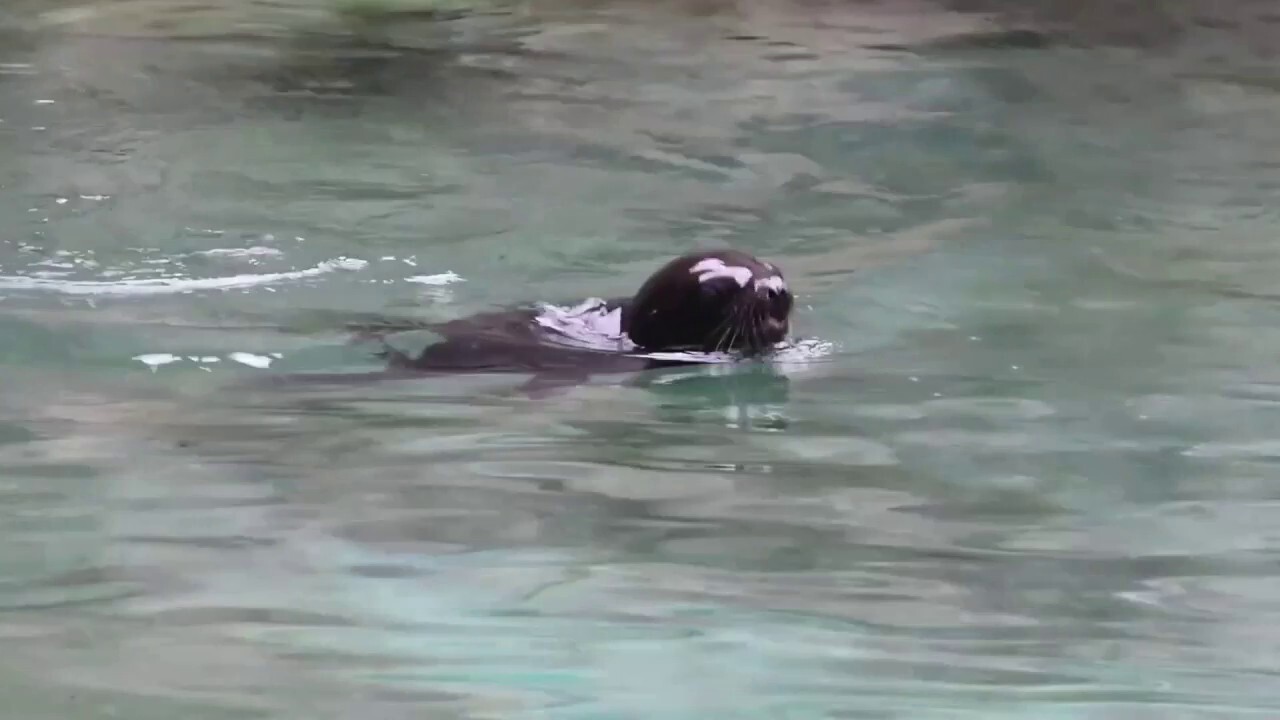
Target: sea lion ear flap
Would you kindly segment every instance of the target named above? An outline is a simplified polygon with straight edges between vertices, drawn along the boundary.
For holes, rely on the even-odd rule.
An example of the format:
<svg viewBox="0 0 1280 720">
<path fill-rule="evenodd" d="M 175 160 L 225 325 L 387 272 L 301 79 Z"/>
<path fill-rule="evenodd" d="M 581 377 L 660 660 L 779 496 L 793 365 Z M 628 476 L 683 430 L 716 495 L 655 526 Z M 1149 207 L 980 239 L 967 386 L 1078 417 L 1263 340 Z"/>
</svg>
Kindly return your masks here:
<svg viewBox="0 0 1280 720">
<path fill-rule="evenodd" d="M 621 321 L 621 330 L 640 348 L 651 348 L 659 344 L 661 339 L 657 335 L 661 327 L 661 300 L 660 284 L 664 273 L 668 273 L 676 261 L 672 261 L 661 267 L 647 278 L 624 305 Z"/>
<path fill-rule="evenodd" d="M 641 304 L 632 304 L 631 312 L 624 327 L 624 331 L 632 342 L 638 347 L 644 349 L 651 349 L 662 344 L 659 336 L 661 321 L 659 317 L 660 311 L 653 303 Z"/>
</svg>

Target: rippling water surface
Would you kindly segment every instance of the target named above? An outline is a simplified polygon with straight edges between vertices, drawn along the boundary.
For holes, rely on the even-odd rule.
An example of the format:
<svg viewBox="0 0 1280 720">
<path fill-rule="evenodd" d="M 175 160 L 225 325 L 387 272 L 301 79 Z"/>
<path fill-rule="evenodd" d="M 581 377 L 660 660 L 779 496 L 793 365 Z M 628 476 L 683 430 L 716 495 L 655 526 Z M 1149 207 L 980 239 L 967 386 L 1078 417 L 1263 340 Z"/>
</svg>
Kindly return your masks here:
<svg viewBox="0 0 1280 720">
<path fill-rule="evenodd" d="M 386 24 L 339 18 L 323 3 L 13 2 L 0 12 L 0 606 L 0 690 L 19 718 L 1201 718 L 1276 717 L 1280 640 L 1280 485 L 1280 307 L 1277 303 L 1280 97 L 1265 41 L 1277 18 L 1261 11 L 1246 24 L 1124 16 L 1151 37 L 1019 17 L 919 4 L 764 2 L 738 5 L 547 1 L 440 20 L 409 12 Z M 837 349 L 817 364 L 601 378 L 539 398 L 516 391 L 524 377 L 469 377 L 311 387 L 262 383 L 269 374 L 377 370 L 370 346 L 350 343 L 343 324 L 369 314 L 442 320 L 525 300 L 563 303 L 628 292 L 673 253 L 726 244 L 782 264 L 798 293 L 796 330 Z"/>
</svg>

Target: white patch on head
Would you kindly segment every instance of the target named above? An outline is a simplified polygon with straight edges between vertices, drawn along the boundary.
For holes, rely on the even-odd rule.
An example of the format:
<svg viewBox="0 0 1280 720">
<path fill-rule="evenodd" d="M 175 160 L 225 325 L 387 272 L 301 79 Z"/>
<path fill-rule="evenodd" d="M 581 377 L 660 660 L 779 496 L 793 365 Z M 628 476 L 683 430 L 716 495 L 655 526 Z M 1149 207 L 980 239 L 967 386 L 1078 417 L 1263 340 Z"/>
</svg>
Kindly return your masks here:
<svg viewBox="0 0 1280 720">
<path fill-rule="evenodd" d="M 774 275 L 767 277 L 754 280 L 754 286 L 756 290 L 763 288 L 767 288 L 779 292 L 786 291 L 787 287 L 785 280 L 780 276 Z"/>
<path fill-rule="evenodd" d="M 714 279 L 727 278 L 733 279 L 741 287 L 745 287 L 754 275 L 749 268 L 738 266 L 728 266 L 720 258 L 707 258 L 700 261 L 691 267 L 689 273 L 698 275 L 698 281 L 702 284 Z"/>
</svg>

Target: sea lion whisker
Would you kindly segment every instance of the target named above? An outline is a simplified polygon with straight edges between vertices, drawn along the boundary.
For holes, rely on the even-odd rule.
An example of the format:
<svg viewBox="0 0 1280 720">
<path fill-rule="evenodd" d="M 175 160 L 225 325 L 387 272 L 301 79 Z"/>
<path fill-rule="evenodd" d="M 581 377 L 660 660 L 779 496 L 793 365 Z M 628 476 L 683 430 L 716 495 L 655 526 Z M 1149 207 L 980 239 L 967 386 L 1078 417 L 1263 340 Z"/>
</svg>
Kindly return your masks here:
<svg viewBox="0 0 1280 720">
<path fill-rule="evenodd" d="M 756 332 L 756 325 L 754 318 L 753 310 L 748 303 L 744 303 L 738 314 L 738 325 L 740 329 L 741 345 L 745 345 L 744 349 L 748 355 L 750 354 L 755 342 Z"/>
<path fill-rule="evenodd" d="M 718 338 L 712 348 L 714 352 L 719 352 L 729 336 L 734 324 L 732 314 L 727 314 L 711 333 Z"/>
<path fill-rule="evenodd" d="M 713 352 L 721 352 L 728 347 L 732 347 L 737 335 L 737 328 L 735 323 L 730 322 L 725 325 L 725 331 L 721 334 L 720 339 L 713 348 Z"/>
<path fill-rule="evenodd" d="M 737 303 L 733 313 L 735 331 L 733 343 L 726 349 L 731 351 L 741 343 L 744 339 L 748 338 L 749 324 L 748 309 L 743 303 Z"/>
<path fill-rule="evenodd" d="M 757 306 L 753 305 L 747 310 L 746 315 L 747 345 L 746 350 L 748 355 L 753 356 L 759 354 L 763 348 L 762 327 L 763 329 L 763 314 Z"/>
<path fill-rule="evenodd" d="M 744 326 L 743 321 L 743 306 L 739 303 L 735 303 L 729 315 L 733 331 L 732 337 L 729 343 L 721 350 L 726 351 L 732 351 L 737 344 L 739 340 L 743 335 Z"/>
<path fill-rule="evenodd" d="M 733 334 L 736 332 L 732 325 L 726 325 L 725 329 L 712 349 L 713 352 L 722 352 L 724 348 L 730 346 L 733 341 Z"/>
</svg>

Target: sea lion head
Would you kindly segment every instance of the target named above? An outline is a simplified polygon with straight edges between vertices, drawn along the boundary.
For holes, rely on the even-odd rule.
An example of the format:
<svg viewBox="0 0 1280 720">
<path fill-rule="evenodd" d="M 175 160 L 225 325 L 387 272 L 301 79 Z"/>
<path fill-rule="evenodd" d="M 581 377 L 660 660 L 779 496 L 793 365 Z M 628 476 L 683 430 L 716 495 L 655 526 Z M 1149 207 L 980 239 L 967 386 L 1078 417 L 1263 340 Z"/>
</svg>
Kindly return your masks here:
<svg viewBox="0 0 1280 720">
<path fill-rule="evenodd" d="M 646 351 L 668 351 L 741 352 L 749 356 L 758 355 L 785 339 L 789 331 L 792 297 L 780 269 L 747 253 L 733 250 L 718 250 L 680 256 L 667 263 L 650 276 L 625 307 L 621 328 L 639 349 Z"/>
</svg>

